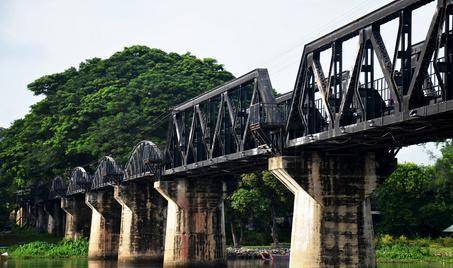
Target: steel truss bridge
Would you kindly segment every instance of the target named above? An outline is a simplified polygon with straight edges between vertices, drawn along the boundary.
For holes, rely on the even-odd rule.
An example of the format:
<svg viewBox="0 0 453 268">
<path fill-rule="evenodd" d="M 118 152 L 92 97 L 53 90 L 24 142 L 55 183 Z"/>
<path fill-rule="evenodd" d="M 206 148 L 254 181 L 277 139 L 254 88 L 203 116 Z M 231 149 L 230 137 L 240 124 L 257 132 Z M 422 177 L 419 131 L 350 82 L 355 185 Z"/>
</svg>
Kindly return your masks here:
<svg viewBox="0 0 453 268">
<path fill-rule="evenodd" d="M 451 138 L 453 134 L 453 0 L 399 0 L 391 3 L 341 28 L 305 45 L 293 91 L 280 96 L 275 96 L 267 69 L 257 69 L 173 108 L 168 123 L 166 146 L 158 146 L 149 141 L 143 141 L 135 147 L 124 169 L 120 168 L 111 157 L 106 157 L 101 160 L 94 176 L 89 175 L 81 168 L 75 168 L 66 191 L 60 177 L 53 183 L 52 196 L 69 195 L 110 186 L 145 177 L 168 180 L 180 177 L 195 177 L 205 175 L 234 175 L 266 168 L 268 157 L 278 155 L 291 155 L 303 151 L 317 150 L 337 152 L 347 150 L 361 151 L 377 149 L 384 149 L 395 152 L 403 146 Z M 414 28 L 413 13 L 431 3 L 435 3 L 436 7 L 423 42 L 415 43 L 413 39 Z M 385 42 L 380 29 L 390 22 L 398 22 L 396 43 Z M 358 41 L 356 51 L 349 51 L 345 44 L 352 40 Z M 349 55 L 353 55 L 353 67 L 348 69 L 344 66 L 346 61 L 351 59 Z M 327 58 L 327 64 L 322 63 Z"/>
</svg>

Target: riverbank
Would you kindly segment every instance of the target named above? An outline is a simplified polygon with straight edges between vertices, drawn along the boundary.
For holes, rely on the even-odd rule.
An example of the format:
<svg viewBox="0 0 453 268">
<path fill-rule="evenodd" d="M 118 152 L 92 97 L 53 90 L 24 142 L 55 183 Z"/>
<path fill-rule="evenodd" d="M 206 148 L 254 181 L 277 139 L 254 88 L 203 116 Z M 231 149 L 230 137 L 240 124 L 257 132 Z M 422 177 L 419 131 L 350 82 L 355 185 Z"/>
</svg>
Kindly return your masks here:
<svg viewBox="0 0 453 268">
<path fill-rule="evenodd" d="M 433 239 L 429 238 L 425 238 L 409 239 L 403 236 L 396 238 L 389 235 L 384 235 L 376 238 L 376 254 L 378 261 L 382 263 L 391 262 L 438 262 L 453 263 L 453 238 L 449 237 Z"/>
<path fill-rule="evenodd" d="M 403 236 L 397 238 L 387 235 L 378 237 L 375 241 L 376 247 L 376 255 L 379 263 L 405 263 L 428 262 L 453 263 L 453 238 L 449 237 L 445 238 L 432 239 L 428 238 L 410 239 Z M 289 248 L 285 248 L 273 249 L 268 246 L 253 246 L 255 247 L 227 248 L 227 252 L 228 258 L 249 259 L 260 259 L 263 253 L 266 254 L 281 256 L 289 256 L 290 252 Z"/>
<path fill-rule="evenodd" d="M 453 238 L 451 237 L 432 239 L 428 238 L 410 239 L 403 236 L 396 238 L 388 235 L 378 236 L 375 241 L 377 258 L 379 263 L 403 263 L 430 262 L 453 263 Z M 68 240 L 63 240 L 57 237 L 25 230 L 17 230 L 7 234 L 0 234 L 0 254 L 7 251 L 11 258 L 53 258 L 86 257 L 88 252 L 88 241 L 85 239 L 80 239 L 76 241 Z M 227 247 L 227 255 L 229 259 L 262 259 L 262 253 L 277 256 L 289 256 L 290 253 L 289 244 L 282 244 L 282 248 L 275 249 L 268 246 L 248 246 L 237 249 L 238 248 Z M 36 239 L 40 241 L 31 240 Z"/>
<path fill-rule="evenodd" d="M 39 232 L 25 228 L 14 228 L 13 230 L 0 233 L 0 254 L 7 252 L 10 258 L 69 258 L 86 257 L 88 252 L 88 242 L 86 239 L 70 240 L 63 239 L 60 237 Z"/>
</svg>

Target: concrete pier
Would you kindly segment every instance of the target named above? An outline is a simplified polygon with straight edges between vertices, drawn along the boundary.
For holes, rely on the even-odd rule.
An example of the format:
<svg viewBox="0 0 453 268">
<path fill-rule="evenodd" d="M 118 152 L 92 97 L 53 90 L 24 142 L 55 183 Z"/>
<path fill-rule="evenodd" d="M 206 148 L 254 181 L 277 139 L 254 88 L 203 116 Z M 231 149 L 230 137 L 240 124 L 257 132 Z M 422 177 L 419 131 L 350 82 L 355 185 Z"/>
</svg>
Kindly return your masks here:
<svg viewBox="0 0 453 268">
<path fill-rule="evenodd" d="M 66 213 L 65 238 L 70 239 L 77 239 L 83 237 L 89 237 L 90 233 L 91 217 L 91 210 L 85 203 L 85 194 L 78 194 L 73 196 L 69 196 L 62 198 L 61 203 L 61 207 Z"/>
<path fill-rule="evenodd" d="M 35 228 L 39 231 L 46 231 L 48 226 L 48 218 L 49 216 L 45 209 L 45 205 L 43 201 L 42 201 L 35 203 L 34 213 L 36 221 L 35 224 Z"/>
<path fill-rule="evenodd" d="M 101 190 L 86 193 L 86 205 L 91 208 L 92 212 L 90 237 L 89 241 L 88 258 L 91 259 L 108 259 L 117 258 L 118 252 L 121 219 L 121 207 L 114 198 L 114 191 L 113 187 L 107 187 Z"/>
<path fill-rule="evenodd" d="M 119 242 L 118 257 L 118 261 L 131 261 L 140 260 L 161 261 L 163 257 L 163 252 L 164 242 L 163 244 L 166 206 L 165 201 L 156 190 L 155 191 L 151 182 L 144 179 L 132 181 L 115 187 L 114 197 L 122 207 L 121 214 L 121 225 Z"/>
<path fill-rule="evenodd" d="M 374 153 L 365 152 L 361 154 L 356 153 L 337 155 L 312 152 L 296 157 L 277 157 L 269 159 L 269 170 L 295 195 L 291 245 L 290 267 L 376 267 L 376 261 L 373 240 L 373 228 L 371 216 L 370 196 L 381 181 L 393 171 L 396 165 L 395 159 L 384 152 Z"/>
<path fill-rule="evenodd" d="M 47 231 L 49 234 L 53 234 L 59 236 L 63 236 L 64 234 L 65 220 L 65 214 L 61 207 L 61 200 L 59 199 L 52 199 L 54 200 L 49 200 L 45 203 L 45 207 L 44 208 L 48 216 Z"/>
<path fill-rule="evenodd" d="M 164 267 L 221 267 L 226 266 L 224 208 L 223 203 L 226 188 L 225 183 L 218 179 L 204 178 L 180 178 L 170 182 L 155 182 L 155 188 L 168 200 L 168 209 L 165 242 Z"/>
</svg>

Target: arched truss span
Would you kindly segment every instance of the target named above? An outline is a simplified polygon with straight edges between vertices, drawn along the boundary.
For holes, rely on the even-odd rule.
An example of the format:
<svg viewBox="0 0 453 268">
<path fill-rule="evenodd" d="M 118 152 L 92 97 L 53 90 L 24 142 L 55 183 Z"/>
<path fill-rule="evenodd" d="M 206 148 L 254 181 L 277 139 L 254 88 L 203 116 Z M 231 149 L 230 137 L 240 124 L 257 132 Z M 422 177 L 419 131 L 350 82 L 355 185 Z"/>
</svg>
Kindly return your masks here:
<svg viewBox="0 0 453 268">
<path fill-rule="evenodd" d="M 111 156 L 105 156 L 100 160 L 97 168 L 93 177 L 91 189 L 96 189 L 115 184 L 119 183 L 122 179 L 123 175 L 123 172 L 121 168 Z"/>
<path fill-rule="evenodd" d="M 124 180 L 131 180 L 146 177 L 153 177 L 157 179 L 161 178 L 162 172 L 162 155 L 160 150 L 157 145 L 150 141 L 142 141 L 135 147 L 126 165 L 124 173 Z"/>
<path fill-rule="evenodd" d="M 83 193 L 90 189 L 92 183 L 92 179 L 88 173 L 86 172 L 84 168 L 80 167 L 76 167 L 72 171 L 68 187 L 67 194 L 67 195 L 71 195 L 79 193 Z"/>
<path fill-rule="evenodd" d="M 60 198 L 66 194 L 67 188 L 66 182 L 64 181 L 62 177 L 58 176 L 54 178 L 52 182 L 49 194 L 49 199 L 55 199 Z"/>
</svg>

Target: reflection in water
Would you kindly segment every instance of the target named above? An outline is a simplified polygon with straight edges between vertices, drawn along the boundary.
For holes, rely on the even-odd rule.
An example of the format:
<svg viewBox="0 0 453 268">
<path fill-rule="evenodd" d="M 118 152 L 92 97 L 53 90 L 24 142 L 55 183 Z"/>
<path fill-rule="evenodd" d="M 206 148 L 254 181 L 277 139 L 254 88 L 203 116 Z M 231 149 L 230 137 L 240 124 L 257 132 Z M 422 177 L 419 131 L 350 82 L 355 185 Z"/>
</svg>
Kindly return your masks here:
<svg viewBox="0 0 453 268">
<path fill-rule="evenodd" d="M 146 268 L 162 268 L 161 263 L 151 263 L 147 262 L 137 263 L 118 263 L 115 261 L 89 261 L 85 259 L 22 259 L 24 260 L 17 259 L 0 262 L 0 268 Z M 288 267 L 288 259 L 284 258 L 278 259 L 271 263 L 269 263 L 259 260 L 232 260 L 228 261 L 228 268 L 252 268 L 256 267 L 277 268 L 284 268 Z M 377 268 L 453 268 L 453 264 L 430 263 L 428 264 L 379 264 Z"/>
</svg>

